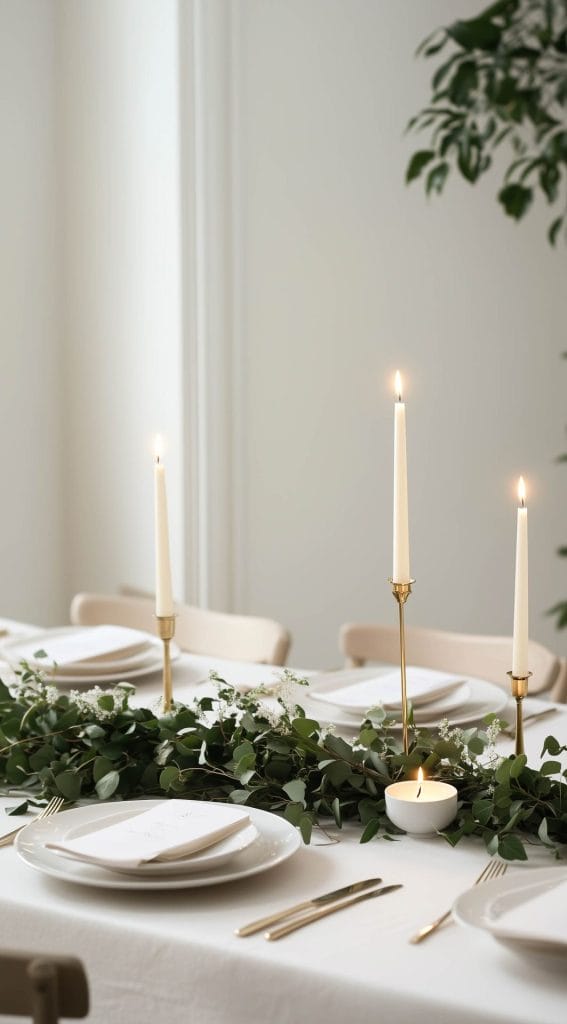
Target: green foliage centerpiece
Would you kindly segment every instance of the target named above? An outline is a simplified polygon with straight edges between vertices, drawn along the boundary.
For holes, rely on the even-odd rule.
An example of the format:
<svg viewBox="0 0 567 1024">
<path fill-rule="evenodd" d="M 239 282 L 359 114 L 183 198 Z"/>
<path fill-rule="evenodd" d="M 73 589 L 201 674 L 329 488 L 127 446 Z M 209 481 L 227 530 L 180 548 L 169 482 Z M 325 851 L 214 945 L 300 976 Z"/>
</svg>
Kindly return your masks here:
<svg viewBox="0 0 567 1024">
<path fill-rule="evenodd" d="M 386 817 L 384 791 L 393 781 L 414 777 L 420 765 L 429 777 L 449 781 L 459 790 L 459 811 L 450 831 L 442 834 L 454 847 L 463 836 L 481 836 L 488 850 L 510 860 L 526 858 L 526 842 L 540 842 L 558 857 L 567 841 L 567 784 L 559 760 L 545 760 L 538 772 L 527 765 L 525 756 L 501 758 L 493 747 L 502 724 L 489 715 L 485 728 L 460 730 L 443 723 L 436 734 L 411 726 L 412 738 L 408 755 L 382 708 L 372 710 L 350 743 L 306 715 L 296 700 L 305 681 L 284 670 L 279 685 L 240 693 L 215 675 L 216 695 L 197 698 L 189 705 L 175 703 L 170 711 L 132 706 L 133 687 L 123 683 L 109 690 L 63 693 L 23 663 L 17 685 L 10 688 L 0 681 L 0 785 L 28 796 L 14 811 L 22 812 L 28 803 L 62 794 L 66 800 L 170 796 L 245 804 L 281 814 L 300 829 L 306 843 L 313 829 L 332 819 L 339 829 L 346 820 L 360 824 L 362 843 L 376 836 L 392 841 L 402 833 Z M 544 752 L 555 758 L 567 749 L 551 736 L 545 740 Z"/>
</svg>

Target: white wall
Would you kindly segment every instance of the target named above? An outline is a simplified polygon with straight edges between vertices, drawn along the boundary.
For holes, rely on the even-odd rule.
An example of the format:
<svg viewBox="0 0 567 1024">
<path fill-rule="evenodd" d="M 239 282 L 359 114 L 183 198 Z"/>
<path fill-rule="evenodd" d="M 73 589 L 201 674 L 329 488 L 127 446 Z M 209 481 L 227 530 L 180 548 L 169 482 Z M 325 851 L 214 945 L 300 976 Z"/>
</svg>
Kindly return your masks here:
<svg viewBox="0 0 567 1024">
<path fill-rule="evenodd" d="M 407 378 L 412 564 L 417 583 L 407 614 L 410 623 L 472 632 L 511 633 L 515 523 L 514 478 L 524 471 L 530 484 L 532 634 L 556 649 L 566 651 L 566 634 L 558 635 L 543 611 L 567 592 L 564 568 L 553 551 L 567 537 L 564 514 L 567 474 L 551 460 L 563 448 L 567 367 L 558 357 L 565 346 L 565 251 L 551 252 L 543 232 L 549 216 L 536 213 L 519 226 L 507 221 L 496 206 L 496 177 L 473 188 L 455 179 L 441 200 L 427 202 L 419 186 L 404 187 L 405 165 L 418 140 L 402 137 L 406 120 L 426 103 L 432 66 L 414 59 L 415 46 L 433 28 L 457 16 L 453 0 L 381 0 L 249 0 L 234 6 L 237 53 L 235 82 L 239 127 L 237 143 L 242 301 L 240 332 L 245 342 L 246 390 L 242 397 L 245 476 L 241 488 L 245 532 L 239 557 L 242 606 L 280 618 L 293 630 L 295 664 L 337 664 L 336 632 L 340 622 L 351 619 L 394 621 L 394 604 L 386 579 L 390 573 L 391 528 L 392 375 L 398 365 Z M 477 1 L 460 3 L 459 12 L 478 10 Z"/>
<path fill-rule="evenodd" d="M 62 142 L 60 152 L 62 195 L 66 391 L 64 464 L 66 485 L 64 514 L 68 556 L 66 586 L 68 595 L 79 589 L 113 590 L 122 583 L 153 588 L 152 436 L 159 431 L 167 438 L 166 461 L 175 590 L 183 594 L 182 447 L 180 148 L 177 4 L 172 0 L 58 0 L 59 93 Z"/>
<path fill-rule="evenodd" d="M 541 211 L 517 227 L 497 209 L 495 177 L 473 188 L 455 179 L 441 199 L 427 203 L 419 186 L 404 188 L 406 159 L 420 141 L 402 136 L 406 120 L 426 101 L 432 66 L 412 58 L 416 45 L 431 28 L 455 16 L 454 0 L 347 0 L 52 0 L 0 0 L 1 190 L 4 209 L 0 277 L 5 385 L 0 413 L 5 441 L 5 489 L 1 512 L 3 613 L 46 622 L 64 618 L 67 600 L 79 588 L 111 589 L 123 582 L 151 588 L 153 573 L 150 435 L 159 429 L 167 435 L 173 557 L 177 591 L 229 607 L 276 616 L 293 630 L 295 664 L 337 664 L 336 629 L 347 618 L 395 620 L 388 584 L 391 543 L 392 374 L 399 365 L 407 379 L 412 558 L 417 584 L 407 615 L 411 623 L 498 634 L 511 631 L 515 501 L 512 482 L 522 470 L 530 483 L 532 633 L 563 652 L 567 634 L 556 634 L 544 610 L 567 593 L 564 566 L 553 551 L 564 541 L 565 470 L 552 463 L 564 442 L 564 252 L 547 248 Z M 477 11 L 477 0 L 461 0 L 460 13 Z"/>
<path fill-rule="evenodd" d="M 0 302 L 2 393 L 0 404 L 0 435 L 2 439 L 2 493 L 0 501 L 0 614 L 30 621 L 58 622 L 63 612 L 62 537 L 59 502 L 61 385 L 56 204 L 54 61 L 54 23 L 52 3 L 35 0 L 0 0 Z"/>
</svg>

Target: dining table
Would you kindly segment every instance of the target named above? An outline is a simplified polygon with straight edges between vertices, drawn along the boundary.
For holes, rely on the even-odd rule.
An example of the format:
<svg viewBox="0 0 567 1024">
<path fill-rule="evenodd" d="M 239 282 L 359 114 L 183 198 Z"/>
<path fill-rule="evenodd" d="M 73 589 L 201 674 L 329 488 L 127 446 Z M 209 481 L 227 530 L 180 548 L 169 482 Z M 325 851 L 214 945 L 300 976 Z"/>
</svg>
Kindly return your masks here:
<svg viewBox="0 0 567 1024">
<path fill-rule="evenodd" d="M 86 968 L 91 996 L 90 1024 L 301 1024 L 343 1024 L 348 1020 L 378 1024 L 489 1024 L 564 1024 L 567 1010 L 567 974 L 564 961 L 527 952 L 520 954 L 479 929 L 461 927 L 451 920 L 418 946 L 408 941 L 419 928 L 448 909 L 459 894 L 470 888 L 488 860 L 487 850 L 478 838 L 463 839 L 454 849 L 442 837 L 404 835 L 388 842 L 378 838 L 361 845 L 359 826 L 326 823 L 324 831 L 315 827 L 310 845 L 302 845 L 290 859 L 250 878 L 220 885 L 170 891 L 126 891 L 89 888 L 43 875 L 22 862 L 13 845 L 0 849 L 0 947 L 79 956 Z M 235 935 L 235 929 L 284 907 L 372 876 L 403 887 L 382 899 L 366 901 L 323 919 L 276 942 L 267 942 L 262 932 L 245 938 Z M 233 684 L 271 682 L 281 669 L 182 653 L 173 665 L 174 697 L 184 702 L 207 690 L 211 669 Z M 558 705 L 551 716 L 525 724 L 525 744 L 529 763 L 537 767 L 546 735 L 567 738 L 567 707 Z M 534 844 L 527 863 L 511 862 L 507 874 L 555 866 L 551 852 Z M 159 672 L 137 682 L 136 701 L 148 705 L 160 698 Z M 13 821 L 4 811 L 16 801 L 6 795 L 0 799 L 0 836 Z M 514 752 L 514 740 L 502 734 L 496 747 L 503 756 Z M 5 620 L 0 627 L 24 630 L 25 626 Z"/>
</svg>

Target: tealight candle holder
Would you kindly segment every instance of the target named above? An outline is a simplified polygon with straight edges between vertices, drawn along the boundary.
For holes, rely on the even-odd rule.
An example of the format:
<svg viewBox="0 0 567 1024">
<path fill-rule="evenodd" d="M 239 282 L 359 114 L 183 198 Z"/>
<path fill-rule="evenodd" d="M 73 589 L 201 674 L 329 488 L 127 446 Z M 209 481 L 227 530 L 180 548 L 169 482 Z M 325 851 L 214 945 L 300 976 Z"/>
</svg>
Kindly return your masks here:
<svg viewBox="0 0 567 1024">
<path fill-rule="evenodd" d="M 456 816 L 458 795 L 455 787 L 447 783 L 431 780 L 424 780 L 421 768 L 417 780 L 405 781 L 394 783 L 387 787 L 385 791 L 386 812 L 389 819 L 399 828 L 410 834 L 432 834 L 446 828 Z"/>
</svg>

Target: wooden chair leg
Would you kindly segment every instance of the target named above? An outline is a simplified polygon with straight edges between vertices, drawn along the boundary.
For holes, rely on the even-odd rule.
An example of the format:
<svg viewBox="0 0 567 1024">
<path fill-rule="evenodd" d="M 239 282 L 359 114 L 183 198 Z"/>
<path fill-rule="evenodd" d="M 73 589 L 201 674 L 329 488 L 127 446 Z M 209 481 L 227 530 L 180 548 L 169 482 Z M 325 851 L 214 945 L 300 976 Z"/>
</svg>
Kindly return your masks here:
<svg viewBox="0 0 567 1024">
<path fill-rule="evenodd" d="M 32 1016 L 33 1024 L 58 1024 L 58 990 L 57 970 L 54 964 L 40 958 L 32 960 L 29 964 L 27 971 L 30 982 L 32 994 Z"/>
</svg>

